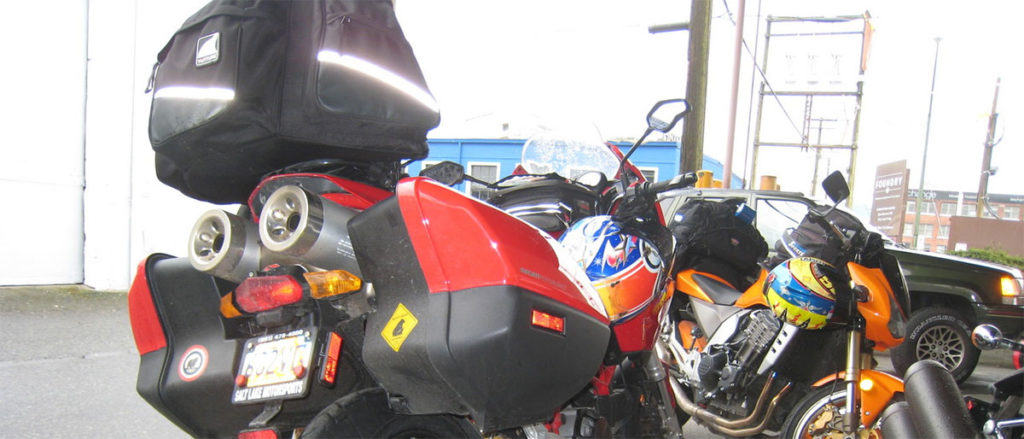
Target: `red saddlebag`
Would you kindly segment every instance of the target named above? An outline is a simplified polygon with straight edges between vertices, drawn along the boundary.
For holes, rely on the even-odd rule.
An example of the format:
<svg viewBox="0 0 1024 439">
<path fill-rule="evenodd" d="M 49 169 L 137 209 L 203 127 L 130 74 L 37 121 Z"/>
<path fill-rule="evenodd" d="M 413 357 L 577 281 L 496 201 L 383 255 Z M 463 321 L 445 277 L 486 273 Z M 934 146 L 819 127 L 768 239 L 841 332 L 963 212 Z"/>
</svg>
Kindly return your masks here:
<svg viewBox="0 0 1024 439">
<path fill-rule="evenodd" d="M 160 52 L 150 87 L 154 90 L 148 132 L 156 156 L 156 170 L 159 180 L 194 198 L 219 203 L 243 202 L 264 173 L 312 159 L 337 158 L 358 161 L 393 161 L 427 156 L 426 132 L 439 124 L 438 111 L 413 53 L 398 24 L 390 0 L 215 0 L 187 20 Z"/>
<path fill-rule="evenodd" d="M 395 408 L 414 414 L 451 413 L 471 416 L 485 432 L 549 420 L 555 411 L 586 386 L 600 366 L 610 338 L 609 322 L 597 298 L 582 292 L 579 282 L 586 283 L 561 264 L 550 239 L 536 229 L 502 211 L 427 180 L 418 178 L 404 180 L 398 187 L 396 196 L 367 210 L 350 220 L 350 235 L 364 276 L 374 285 L 378 309 L 368 317 L 362 357 L 370 372 L 390 394 Z"/>
</svg>

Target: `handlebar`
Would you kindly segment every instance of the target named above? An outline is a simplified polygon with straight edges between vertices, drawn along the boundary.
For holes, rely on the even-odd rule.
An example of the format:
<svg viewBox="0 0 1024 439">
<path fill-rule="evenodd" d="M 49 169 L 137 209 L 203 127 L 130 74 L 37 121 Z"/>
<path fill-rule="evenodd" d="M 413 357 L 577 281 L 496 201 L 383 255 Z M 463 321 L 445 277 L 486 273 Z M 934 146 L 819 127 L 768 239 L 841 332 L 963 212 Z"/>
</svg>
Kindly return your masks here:
<svg viewBox="0 0 1024 439">
<path fill-rule="evenodd" d="M 661 193 L 693 185 L 698 180 L 695 173 L 691 172 L 679 175 L 671 179 L 655 183 L 645 182 L 639 183 L 626 189 L 624 193 L 619 192 L 613 199 L 620 200 L 614 215 L 620 217 L 629 217 L 638 215 L 651 209 L 657 203 L 657 196 Z"/>
<path fill-rule="evenodd" d="M 825 212 L 820 212 L 815 208 L 810 209 L 808 217 L 814 222 L 836 238 L 840 240 L 841 247 L 844 251 L 850 248 L 852 244 L 851 240 L 833 223 L 827 219 L 827 215 L 833 211 L 836 207 L 834 206 Z"/>
<path fill-rule="evenodd" d="M 691 172 L 679 175 L 671 179 L 655 183 L 645 182 L 640 183 L 633 187 L 636 196 L 648 196 L 657 195 L 664 192 L 690 186 L 696 183 L 697 179 L 696 173 Z"/>
</svg>

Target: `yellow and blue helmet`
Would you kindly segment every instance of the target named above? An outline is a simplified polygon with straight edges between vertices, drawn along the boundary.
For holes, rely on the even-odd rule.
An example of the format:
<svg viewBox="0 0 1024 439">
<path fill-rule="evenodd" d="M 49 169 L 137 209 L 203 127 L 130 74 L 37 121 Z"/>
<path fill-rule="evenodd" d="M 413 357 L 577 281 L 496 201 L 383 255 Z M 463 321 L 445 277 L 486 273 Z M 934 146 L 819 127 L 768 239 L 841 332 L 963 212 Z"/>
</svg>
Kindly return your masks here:
<svg viewBox="0 0 1024 439">
<path fill-rule="evenodd" d="M 787 260 L 771 270 L 766 279 L 764 293 L 771 309 L 780 320 L 805 329 L 820 329 L 826 325 L 834 312 L 836 294 L 832 279 L 826 274 L 836 272 L 833 266 L 822 260 L 810 257 L 799 257 Z"/>
</svg>

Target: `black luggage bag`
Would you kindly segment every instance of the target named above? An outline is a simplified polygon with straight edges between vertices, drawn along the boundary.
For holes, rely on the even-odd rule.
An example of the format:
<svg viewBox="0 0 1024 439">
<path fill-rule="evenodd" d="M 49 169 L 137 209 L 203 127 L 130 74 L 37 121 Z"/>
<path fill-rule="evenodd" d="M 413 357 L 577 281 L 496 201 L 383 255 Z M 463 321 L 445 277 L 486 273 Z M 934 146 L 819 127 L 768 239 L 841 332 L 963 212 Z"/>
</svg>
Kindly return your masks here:
<svg viewBox="0 0 1024 439">
<path fill-rule="evenodd" d="M 743 200 L 729 199 L 720 202 L 700 199 L 695 199 L 684 203 L 674 215 L 668 226 L 678 242 L 676 249 L 680 269 L 692 268 L 714 274 L 725 280 L 742 292 L 756 279 L 760 269 L 759 261 L 767 255 L 768 248 L 767 244 L 757 229 L 736 213 Z"/>
<path fill-rule="evenodd" d="M 307 160 L 335 158 L 359 162 L 395 161 L 427 156 L 426 132 L 439 124 L 439 114 L 411 48 L 400 28 L 390 0 L 214 0 L 187 20 L 159 54 L 149 88 L 154 91 L 148 132 L 156 157 L 156 169 L 159 180 L 196 199 L 218 203 L 244 202 L 263 174 Z"/>
</svg>

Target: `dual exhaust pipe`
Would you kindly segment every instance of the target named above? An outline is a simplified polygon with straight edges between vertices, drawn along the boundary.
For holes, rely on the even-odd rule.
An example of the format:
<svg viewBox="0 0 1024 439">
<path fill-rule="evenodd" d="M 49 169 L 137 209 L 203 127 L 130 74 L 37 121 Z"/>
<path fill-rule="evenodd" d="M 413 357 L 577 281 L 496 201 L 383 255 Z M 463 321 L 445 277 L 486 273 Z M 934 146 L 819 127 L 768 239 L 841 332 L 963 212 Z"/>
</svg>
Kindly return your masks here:
<svg viewBox="0 0 1024 439">
<path fill-rule="evenodd" d="M 234 282 L 239 283 L 266 266 L 275 263 L 296 263 L 312 268 L 344 269 L 358 276 L 361 274 L 351 245 L 347 223 L 358 211 L 340 205 L 295 185 L 288 185 L 275 190 L 263 205 L 258 224 L 222 210 L 211 210 L 201 215 L 193 227 L 188 244 L 189 259 L 193 267 L 199 271 Z"/>
<path fill-rule="evenodd" d="M 968 411 L 955 380 L 941 364 L 933 360 L 921 360 L 911 365 L 905 373 L 904 379 L 906 400 L 892 405 L 882 412 L 880 419 L 882 435 L 887 439 L 912 439 L 924 437 L 940 439 L 982 438 L 980 432 L 975 425 Z"/>
</svg>

